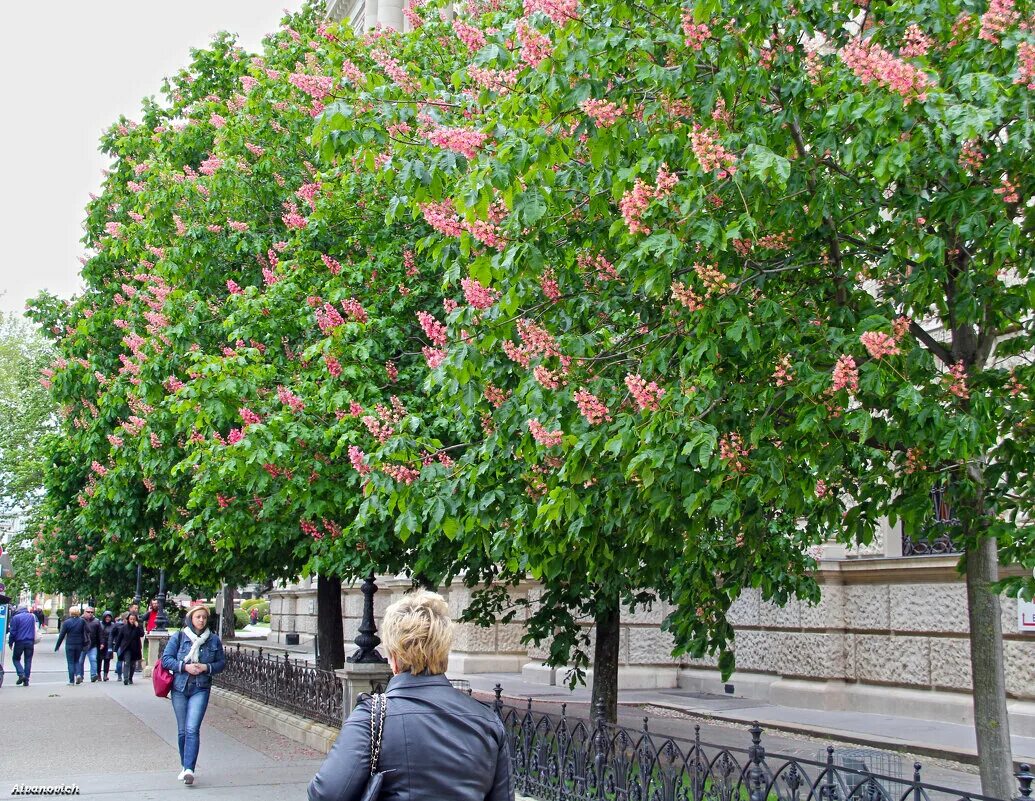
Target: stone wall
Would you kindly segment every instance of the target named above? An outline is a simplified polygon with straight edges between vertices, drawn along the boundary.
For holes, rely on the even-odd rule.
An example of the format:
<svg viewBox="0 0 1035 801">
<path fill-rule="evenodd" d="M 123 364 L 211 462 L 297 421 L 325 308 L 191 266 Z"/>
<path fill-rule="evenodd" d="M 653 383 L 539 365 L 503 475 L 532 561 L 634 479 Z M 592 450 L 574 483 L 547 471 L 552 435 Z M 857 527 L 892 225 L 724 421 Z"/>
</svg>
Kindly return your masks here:
<svg viewBox="0 0 1035 801">
<path fill-rule="evenodd" d="M 817 575 L 823 593 L 816 606 L 794 601 L 782 608 L 762 601 L 757 590 L 747 590 L 731 608 L 730 619 L 735 628 L 736 673 L 724 682 L 711 659 L 672 658 L 673 641 L 659 626 L 670 610 L 666 604 L 624 612 L 621 632 L 619 685 L 622 689 L 671 688 L 752 698 L 782 705 L 903 715 L 971 724 L 972 720 L 966 591 L 953 555 L 907 558 L 830 559 L 822 561 Z M 549 647 L 522 645 L 523 625 L 516 622 L 484 628 L 458 623 L 449 669 L 456 673 L 520 672 L 526 681 L 547 684 L 563 684 L 567 670 L 544 667 Z M 1016 600 L 1004 597 L 1002 618 L 1008 689 L 1015 735 L 1035 736 L 1035 636 L 1018 633 Z M 311 638 L 315 630 L 315 585 L 271 593 L 272 638 L 281 642 L 287 630 Z M 356 587 L 343 590 L 344 631 L 348 644 L 358 629 L 363 598 Z M 406 580 L 379 579 L 375 610 L 378 619 L 391 601 L 411 587 Z M 443 589 L 455 619 L 459 619 L 471 596 L 465 587 Z M 515 595 L 535 600 L 539 589 L 530 584 L 516 589 Z M 586 623 L 592 653 L 592 628 Z"/>
</svg>

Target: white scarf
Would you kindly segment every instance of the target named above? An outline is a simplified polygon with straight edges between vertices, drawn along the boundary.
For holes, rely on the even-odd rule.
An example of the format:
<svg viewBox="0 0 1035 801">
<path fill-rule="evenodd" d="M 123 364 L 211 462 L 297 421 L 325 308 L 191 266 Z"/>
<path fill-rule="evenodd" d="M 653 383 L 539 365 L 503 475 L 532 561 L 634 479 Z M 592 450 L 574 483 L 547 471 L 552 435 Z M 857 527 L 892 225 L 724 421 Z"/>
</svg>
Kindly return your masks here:
<svg viewBox="0 0 1035 801">
<path fill-rule="evenodd" d="M 196 634 L 190 626 L 185 626 L 181 632 L 192 642 L 190 650 L 184 659 L 184 663 L 199 662 L 199 654 L 201 646 L 209 639 L 211 632 L 207 627 L 201 635 Z"/>
</svg>

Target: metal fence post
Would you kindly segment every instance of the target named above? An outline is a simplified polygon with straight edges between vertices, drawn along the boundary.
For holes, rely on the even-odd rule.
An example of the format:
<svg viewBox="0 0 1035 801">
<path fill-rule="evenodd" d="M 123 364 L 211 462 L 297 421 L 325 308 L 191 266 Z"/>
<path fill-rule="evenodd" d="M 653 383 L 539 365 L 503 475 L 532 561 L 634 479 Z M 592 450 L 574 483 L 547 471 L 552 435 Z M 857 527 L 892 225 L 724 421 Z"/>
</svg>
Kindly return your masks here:
<svg viewBox="0 0 1035 801">
<path fill-rule="evenodd" d="M 494 708 L 498 716 L 502 717 L 502 702 L 501 698 L 503 689 L 500 683 L 496 683 L 493 691 L 495 697 L 494 704 Z"/>
<path fill-rule="evenodd" d="M 1018 781 L 1020 795 L 1014 801 L 1030 801 L 1032 792 L 1032 783 L 1035 777 L 1032 773 L 1028 764 L 1021 764 L 1018 773 L 1014 775 Z"/>
<path fill-rule="evenodd" d="M 750 730 L 752 745 L 749 749 L 748 753 L 751 764 L 749 771 L 749 796 L 751 801 L 764 801 L 766 795 L 763 788 L 763 772 L 762 767 L 765 757 L 765 750 L 761 743 L 762 729 L 756 720 Z"/>
</svg>

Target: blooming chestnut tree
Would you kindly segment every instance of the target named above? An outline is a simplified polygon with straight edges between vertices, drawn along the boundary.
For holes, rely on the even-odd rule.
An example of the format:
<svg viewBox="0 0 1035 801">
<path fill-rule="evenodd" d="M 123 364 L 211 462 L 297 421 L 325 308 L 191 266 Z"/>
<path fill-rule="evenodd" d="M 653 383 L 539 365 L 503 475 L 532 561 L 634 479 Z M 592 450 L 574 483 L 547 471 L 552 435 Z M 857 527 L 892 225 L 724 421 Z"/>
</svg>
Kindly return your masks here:
<svg viewBox="0 0 1035 801">
<path fill-rule="evenodd" d="M 324 111 L 316 132 L 327 154 L 379 166 L 379 178 L 397 199 L 389 214 L 424 219 L 434 230 L 417 253 L 439 269 L 452 311 L 426 323 L 427 361 L 443 404 L 456 404 L 462 418 L 456 467 L 447 476 L 377 485 L 418 517 L 396 522 L 400 532 L 426 529 L 429 515 L 488 554 L 480 579 L 542 578 L 548 588 L 530 631 L 570 631 L 577 615 L 591 613 L 600 624 L 636 586 L 676 605 L 666 623 L 680 653 L 720 652 L 724 671 L 733 669 L 727 609 L 745 587 L 759 587 L 766 598 L 818 597 L 808 548 L 829 541 L 868 543 L 883 517 L 922 533 L 934 488 L 948 488 L 968 587 L 976 718 L 985 792 L 1009 793 L 1009 748 L 998 612 L 997 562 L 1032 565 L 1032 227 L 1031 119 L 1034 22 L 1029 7 L 1011 1 L 901 4 L 820 2 L 576 4 L 530 0 L 521 7 L 472 2 L 452 22 L 431 3 L 417 11 L 416 29 L 391 50 L 371 52 L 381 69 Z M 468 62 L 446 75 L 436 65 L 462 47 Z M 380 453 L 401 459 L 413 445 L 389 440 Z M 1004 586 L 1031 591 L 1020 578 Z"/>
</svg>

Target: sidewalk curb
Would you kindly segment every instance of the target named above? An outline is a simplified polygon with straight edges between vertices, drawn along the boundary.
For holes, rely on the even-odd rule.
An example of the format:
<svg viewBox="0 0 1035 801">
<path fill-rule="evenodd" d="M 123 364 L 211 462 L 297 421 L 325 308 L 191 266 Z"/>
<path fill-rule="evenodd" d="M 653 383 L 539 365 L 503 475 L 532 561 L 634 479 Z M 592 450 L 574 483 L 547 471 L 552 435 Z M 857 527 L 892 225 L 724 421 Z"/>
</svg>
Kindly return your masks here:
<svg viewBox="0 0 1035 801">
<path fill-rule="evenodd" d="M 868 747 L 883 751 L 890 751 L 939 759 L 976 766 L 980 763 L 975 750 L 888 739 L 839 729 L 769 720 L 759 718 L 756 723 L 764 729 L 828 739 L 833 741 Z M 756 721 L 704 710 L 690 709 L 672 703 L 652 702 L 647 705 L 679 712 L 691 717 L 720 722 L 749 726 Z M 1015 764 L 1035 762 L 1035 756 L 1014 756 Z M 640 703 L 619 704 L 628 707 L 643 707 Z"/>
</svg>

